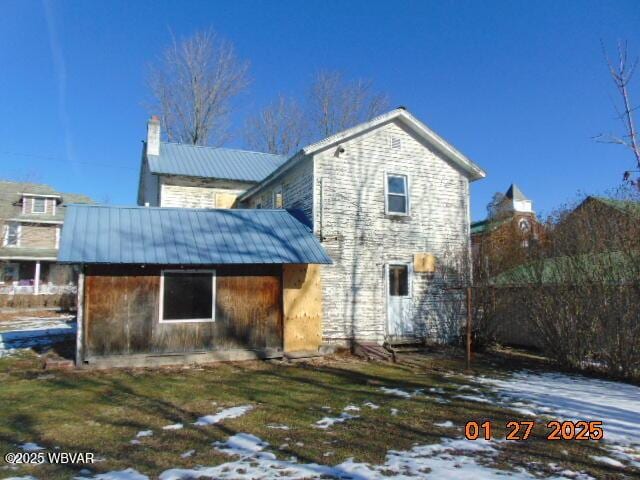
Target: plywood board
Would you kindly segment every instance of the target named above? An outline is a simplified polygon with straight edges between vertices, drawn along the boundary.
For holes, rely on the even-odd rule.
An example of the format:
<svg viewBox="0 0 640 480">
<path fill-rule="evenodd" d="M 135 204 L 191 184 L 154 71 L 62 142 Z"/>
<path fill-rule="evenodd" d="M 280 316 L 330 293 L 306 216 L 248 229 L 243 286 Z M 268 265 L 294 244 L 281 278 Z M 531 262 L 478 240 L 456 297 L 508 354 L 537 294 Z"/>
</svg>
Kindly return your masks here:
<svg viewBox="0 0 640 480">
<path fill-rule="evenodd" d="M 322 339 L 322 293 L 320 271 L 321 265 L 283 265 L 283 275 L 284 339 L 284 352 L 307 351 L 315 351 L 320 347 Z"/>
<path fill-rule="evenodd" d="M 216 208 L 233 208 L 234 205 L 237 199 L 237 195 L 235 194 L 221 193 L 219 192 L 215 194 Z"/>
<path fill-rule="evenodd" d="M 434 255 L 429 253 L 414 253 L 414 272 L 419 273 L 434 273 L 436 266 L 436 260 Z"/>
</svg>

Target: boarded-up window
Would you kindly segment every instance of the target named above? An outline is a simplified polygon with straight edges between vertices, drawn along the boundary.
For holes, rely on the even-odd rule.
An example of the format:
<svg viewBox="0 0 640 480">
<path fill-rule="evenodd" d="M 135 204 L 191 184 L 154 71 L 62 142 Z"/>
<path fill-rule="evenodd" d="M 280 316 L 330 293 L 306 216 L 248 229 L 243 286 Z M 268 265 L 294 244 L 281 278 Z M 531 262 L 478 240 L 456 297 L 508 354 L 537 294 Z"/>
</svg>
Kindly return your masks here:
<svg viewBox="0 0 640 480">
<path fill-rule="evenodd" d="M 389 265 L 389 296 L 400 296 L 405 297 L 409 295 L 409 288 L 408 269 L 407 265 Z"/>
<path fill-rule="evenodd" d="M 162 274 L 161 282 L 160 315 L 160 322 L 210 322 L 215 320 L 214 302 L 215 298 L 215 272 L 210 270 L 202 271 L 198 270 L 180 271 L 164 270 Z"/>
<path fill-rule="evenodd" d="M 407 215 L 409 211 L 409 206 L 408 183 L 406 175 L 402 175 L 388 174 L 386 180 L 387 180 L 386 189 L 386 211 L 388 214 L 399 215 Z"/>
</svg>

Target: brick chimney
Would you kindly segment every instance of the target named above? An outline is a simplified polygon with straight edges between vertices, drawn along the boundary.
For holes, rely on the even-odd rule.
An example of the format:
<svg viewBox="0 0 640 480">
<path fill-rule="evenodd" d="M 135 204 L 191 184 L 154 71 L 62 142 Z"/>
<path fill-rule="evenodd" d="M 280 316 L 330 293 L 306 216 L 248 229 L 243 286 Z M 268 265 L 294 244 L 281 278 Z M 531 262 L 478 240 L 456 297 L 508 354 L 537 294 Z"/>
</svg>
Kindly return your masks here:
<svg viewBox="0 0 640 480">
<path fill-rule="evenodd" d="M 147 134 L 146 151 L 147 155 L 159 155 L 160 151 L 160 120 L 157 115 L 153 115 L 149 121 L 148 120 Z"/>
</svg>

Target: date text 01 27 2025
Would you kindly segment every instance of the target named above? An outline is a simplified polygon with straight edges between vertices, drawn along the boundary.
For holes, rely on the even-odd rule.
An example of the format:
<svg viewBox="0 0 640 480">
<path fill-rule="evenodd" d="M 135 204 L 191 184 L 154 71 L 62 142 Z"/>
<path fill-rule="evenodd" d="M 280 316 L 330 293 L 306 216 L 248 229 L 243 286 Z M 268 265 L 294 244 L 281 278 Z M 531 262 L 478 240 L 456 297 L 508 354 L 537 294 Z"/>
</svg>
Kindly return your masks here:
<svg viewBox="0 0 640 480">
<path fill-rule="evenodd" d="M 564 421 L 554 420 L 546 423 L 546 426 L 549 430 L 545 438 L 550 441 L 565 440 L 600 440 L 604 438 L 603 421 Z M 506 423 L 505 427 L 506 431 L 505 436 L 506 440 L 529 440 L 536 422 L 532 421 L 517 421 L 513 420 Z M 481 423 L 474 421 L 470 421 L 465 424 L 465 437 L 469 440 L 475 440 L 480 439 L 491 440 L 492 436 L 492 422 L 488 420 Z"/>
</svg>

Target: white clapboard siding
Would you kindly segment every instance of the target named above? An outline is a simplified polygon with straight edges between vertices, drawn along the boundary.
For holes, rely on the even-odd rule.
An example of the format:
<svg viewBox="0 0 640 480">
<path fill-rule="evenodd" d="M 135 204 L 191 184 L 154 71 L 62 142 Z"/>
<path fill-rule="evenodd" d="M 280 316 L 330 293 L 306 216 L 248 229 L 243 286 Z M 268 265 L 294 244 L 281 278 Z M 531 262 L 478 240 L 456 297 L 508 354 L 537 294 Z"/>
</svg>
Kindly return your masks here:
<svg viewBox="0 0 640 480">
<path fill-rule="evenodd" d="M 469 187 L 467 177 L 438 153 L 426 146 L 400 124 L 393 122 L 341 144 L 345 151 L 336 157 L 335 147 L 315 155 L 315 229 L 335 264 L 323 267 L 324 309 L 324 338 L 329 341 L 340 341 L 354 337 L 362 340 L 383 341 L 386 334 L 386 302 L 384 264 L 391 261 L 412 261 L 413 253 L 432 252 L 441 261 L 455 251 L 464 255 L 468 254 L 468 227 Z M 459 292 L 446 289 L 441 276 L 437 275 L 430 279 L 427 273 L 413 273 L 413 302 L 411 314 L 418 332 L 434 340 L 441 340 L 451 335 L 464 312 Z M 410 213 L 408 217 L 385 216 L 385 173 L 409 175 Z"/>
<path fill-rule="evenodd" d="M 275 191 L 281 188 L 283 195 L 283 207 L 287 209 L 298 209 L 304 212 L 309 220 L 313 222 L 313 159 L 309 157 L 305 159 L 299 164 L 281 177 L 266 186 L 258 192 L 250 197 L 248 201 L 244 203 L 250 208 L 255 208 L 260 204 L 262 208 L 274 208 L 273 197 Z"/>
<path fill-rule="evenodd" d="M 415 253 L 435 254 L 437 266 L 454 257 L 469 259 L 469 183 L 467 175 L 395 120 L 341 143 L 343 154 L 334 146 L 307 157 L 285 175 L 265 185 L 243 203 L 250 208 L 273 208 L 273 191 L 282 187 L 285 208 L 300 208 L 312 218 L 314 231 L 335 263 L 322 266 L 323 306 L 323 336 L 325 341 L 343 343 L 354 339 L 381 342 L 385 340 L 387 328 L 385 263 L 399 261 L 410 263 Z M 445 276 L 437 274 L 412 273 L 413 298 L 409 313 L 419 335 L 433 341 L 447 340 L 456 333 L 464 318 L 464 300 L 462 291 L 450 289 L 461 285 L 456 275 Z M 410 215 L 401 218 L 385 215 L 385 173 L 400 174 L 409 176 Z M 469 275 L 467 264 L 463 273 Z"/>
</svg>

